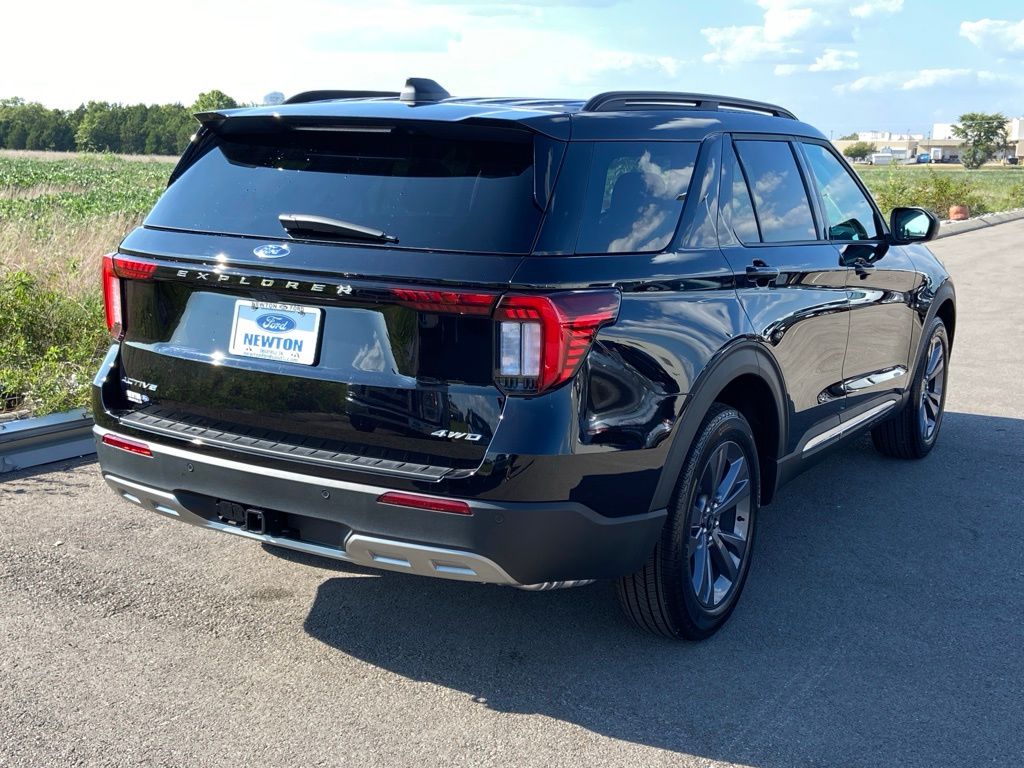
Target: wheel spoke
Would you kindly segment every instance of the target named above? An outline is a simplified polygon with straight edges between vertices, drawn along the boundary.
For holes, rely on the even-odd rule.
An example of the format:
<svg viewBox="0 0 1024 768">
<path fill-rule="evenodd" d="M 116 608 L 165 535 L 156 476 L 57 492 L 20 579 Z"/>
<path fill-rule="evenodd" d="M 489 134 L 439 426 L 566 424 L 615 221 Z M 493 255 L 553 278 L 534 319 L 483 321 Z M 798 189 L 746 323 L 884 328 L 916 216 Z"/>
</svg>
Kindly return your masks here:
<svg viewBox="0 0 1024 768">
<path fill-rule="evenodd" d="M 932 378 L 942 361 L 943 353 L 942 343 L 935 339 L 932 348 L 929 353 L 929 358 L 926 370 L 928 378 Z"/>
<path fill-rule="evenodd" d="M 727 532 L 723 530 L 718 530 L 717 535 L 718 539 L 723 543 L 728 550 L 741 559 L 746 547 L 746 538 L 742 535 L 735 532 Z"/>
<path fill-rule="evenodd" d="M 691 579 L 694 591 L 700 601 L 707 603 L 713 590 L 710 568 L 710 561 L 706 533 L 701 529 L 696 548 L 693 555 L 693 562 Z"/>
<path fill-rule="evenodd" d="M 704 529 L 698 524 L 692 524 L 690 528 L 689 536 L 687 546 L 687 553 L 692 556 L 696 553 L 697 549 L 700 545 L 702 536 Z"/>
<path fill-rule="evenodd" d="M 745 459 L 741 458 L 734 462 L 726 479 L 729 483 L 728 489 L 720 492 L 719 505 L 724 511 L 738 505 L 750 496 L 750 483 L 745 470 Z M 722 487 L 727 485 L 723 480 Z"/>
<path fill-rule="evenodd" d="M 713 473 L 713 488 L 717 491 L 723 481 L 726 471 L 727 464 L 726 445 L 721 445 L 715 452 L 710 463 L 714 466 Z"/>
<path fill-rule="evenodd" d="M 944 368 L 944 357 L 940 354 L 937 362 L 929 367 L 928 376 L 929 379 L 934 379 L 940 375 Z"/>
<path fill-rule="evenodd" d="M 715 500 L 721 506 L 726 506 L 726 499 L 730 496 L 736 493 L 738 484 L 745 482 L 746 476 L 746 463 L 744 457 L 740 456 L 735 459 L 729 461 L 725 470 L 724 475 L 720 480 L 715 492 Z"/>
<path fill-rule="evenodd" d="M 722 540 L 717 530 L 712 535 L 713 547 L 710 548 L 716 565 L 717 565 L 721 574 L 731 583 L 735 583 L 738 575 L 738 559 L 728 549 Z"/>
<path fill-rule="evenodd" d="M 928 392 L 927 399 L 932 406 L 933 414 L 937 416 L 941 407 L 941 394 L 936 392 Z"/>
</svg>

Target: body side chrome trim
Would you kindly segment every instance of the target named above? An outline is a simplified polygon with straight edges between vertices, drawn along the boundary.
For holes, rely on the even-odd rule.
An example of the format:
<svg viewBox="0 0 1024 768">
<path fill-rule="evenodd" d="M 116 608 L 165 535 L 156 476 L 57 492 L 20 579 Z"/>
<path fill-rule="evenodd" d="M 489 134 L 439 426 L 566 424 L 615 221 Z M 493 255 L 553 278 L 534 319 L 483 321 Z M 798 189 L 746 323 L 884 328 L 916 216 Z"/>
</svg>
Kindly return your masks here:
<svg viewBox="0 0 1024 768">
<path fill-rule="evenodd" d="M 895 406 L 898 401 L 890 400 L 853 417 L 850 421 L 844 422 L 810 439 L 802 449 L 802 453 L 806 453 L 834 439 L 839 438 L 874 418 L 886 412 Z"/>
</svg>

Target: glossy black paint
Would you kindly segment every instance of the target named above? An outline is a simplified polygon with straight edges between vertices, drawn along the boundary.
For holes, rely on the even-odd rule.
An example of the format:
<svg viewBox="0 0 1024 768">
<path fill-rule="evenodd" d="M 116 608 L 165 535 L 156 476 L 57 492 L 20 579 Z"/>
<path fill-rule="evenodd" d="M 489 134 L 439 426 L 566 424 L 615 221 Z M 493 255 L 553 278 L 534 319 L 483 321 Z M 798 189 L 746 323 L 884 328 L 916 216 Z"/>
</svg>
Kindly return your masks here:
<svg viewBox="0 0 1024 768">
<path fill-rule="evenodd" d="M 208 122 L 211 131 L 237 130 L 242 123 L 273 126 L 278 111 L 284 121 L 508 120 L 570 144 L 558 173 L 579 174 L 587 170 L 591 142 L 639 139 L 702 143 L 673 243 L 662 252 L 561 256 L 575 241 L 578 205 L 556 185 L 533 253 L 522 256 L 412 251 L 381 245 L 292 242 L 289 258 L 269 262 L 252 253 L 267 238 L 227 237 L 141 227 L 124 239 L 119 252 L 160 264 L 156 279 L 128 285 L 127 339 L 113 349 L 93 391 L 97 424 L 149 441 L 154 436 L 120 424 L 119 417 L 140 407 L 126 399 L 127 379 L 157 384 L 151 403 L 238 424 L 239 429 L 263 429 L 389 455 L 411 452 L 454 470 L 440 480 L 383 477 L 370 471 L 317 468 L 316 475 L 393 488 L 513 504 L 576 504 L 608 519 L 664 510 L 693 435 L 711 402 L 726 395 L 759 426 L 764 502 L 778 484 L 808 464 L 800 449 L 810 439 L 885 398 L 902 399 L 912 377 L 924 324 L 939 311 L 955 317 L 952 286 L 944 269 L 924 245 L 878 241 L 839 243 L 827 241 L 818 199 L 813 199 L 818 241 L 744 246 L 721 225 L 720 212 L 729 179 L 722 176 L 732 135 L 823 141 L 820 132 L 794 120 L 738 113 L 694 112 L 579 113 L 578 101 L 534 107 L 468 101 L 414 106 L 386 100 L 300 104 L 246 111 Z M 485 373 L 493 356 L 489 319 L 415 310 L 394 304 L 387 291 L 396 286 L 444 287 L 491 293 L 615 287 L 623 296 L 617 321 L 601 330 L 578 375 L 568 384 L 536 397 L 505 396 Z M 231 308 L 242 297 L 322 307 L 327 328 L 318 364 L 309 368 L 224 356 Z M 295 470 L 296 462 L 190 445 L 198 453 Z M 359 370 L 352 350 L 379 341 L 388 364 L 375 371 Z M 479 434 L 481 440 L 466 444 L 430 436 L 435 429 Z M 901 367 L 908 373 L 856 388 L 867 376 Z M 766 278 L 747 274 L 755 263 L 779 272 Z"/>
</svg>

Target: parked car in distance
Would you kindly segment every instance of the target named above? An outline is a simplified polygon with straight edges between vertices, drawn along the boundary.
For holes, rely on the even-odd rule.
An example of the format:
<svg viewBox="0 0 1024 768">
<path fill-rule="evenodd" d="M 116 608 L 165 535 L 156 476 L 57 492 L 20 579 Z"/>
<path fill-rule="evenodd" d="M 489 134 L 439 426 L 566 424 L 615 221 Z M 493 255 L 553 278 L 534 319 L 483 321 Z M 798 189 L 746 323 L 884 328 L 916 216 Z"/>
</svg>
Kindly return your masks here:
<svg viewBox="0 0 1024 768">
<path fill-rule="evenodd" d="M 877 153 L 872 153 L 868 158 L 868 163 L 871 165 L 883 166 L 892 164 L 894 161 L 894 157 L 891 153 L 885 152 L 879 152 Z"/>
<path fill-rule="evenodd" d="M 868 430 L 884 455 L 914 460 L 928 455 L 940 433 L 957 311 L 950 277 L 924 245 L 939 224 L 926 210 L 898 207 L 886 222 L 864 186 L 823 134 L 778 105 L 695 93 L 608 92 L 583 100 L 452 97 L 432 80 L 411 79 L 400 92 L 310 92 L 273 107 L 207 112 L 151 214 L 103 262 L 103 287 L 112 342 L 92 387 L 97 448 L 102 475 L 121 498 L 156 514 L 255 541 L 383 570 L 544 590 L 613 578 L 625 616 L 638 627 L 673 638 L 705 639 L 731 616 L 747 579 L 760 516 L 781 486 L 835 447 Z"/>
<path fill-rule="evenodd" d="M 919 153 L 917 156 L 917 164 L 930 164 L 932 161 L 932 157 L 930 153 Z"/>
</svg>

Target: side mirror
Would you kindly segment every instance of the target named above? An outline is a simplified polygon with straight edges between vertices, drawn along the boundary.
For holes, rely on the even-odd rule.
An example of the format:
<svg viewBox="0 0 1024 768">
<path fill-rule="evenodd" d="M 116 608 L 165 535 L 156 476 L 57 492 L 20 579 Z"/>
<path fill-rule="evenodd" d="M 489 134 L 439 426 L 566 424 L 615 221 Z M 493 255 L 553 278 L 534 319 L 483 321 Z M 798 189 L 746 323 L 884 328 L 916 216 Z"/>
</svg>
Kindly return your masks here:
<svg viewBox="0 0 1024 768">
<path fill-rule="evenodd" d="M 916 242 L 925 242 L 934 239 L 939 230 L 939 220 L 935 215 L 925 209 L 917 208 L 905 208 L 901 207 L 893 210 L 890 216 L 890 231 L 892 241 L 897 244 L 904 244 Z"/>
</svg>

